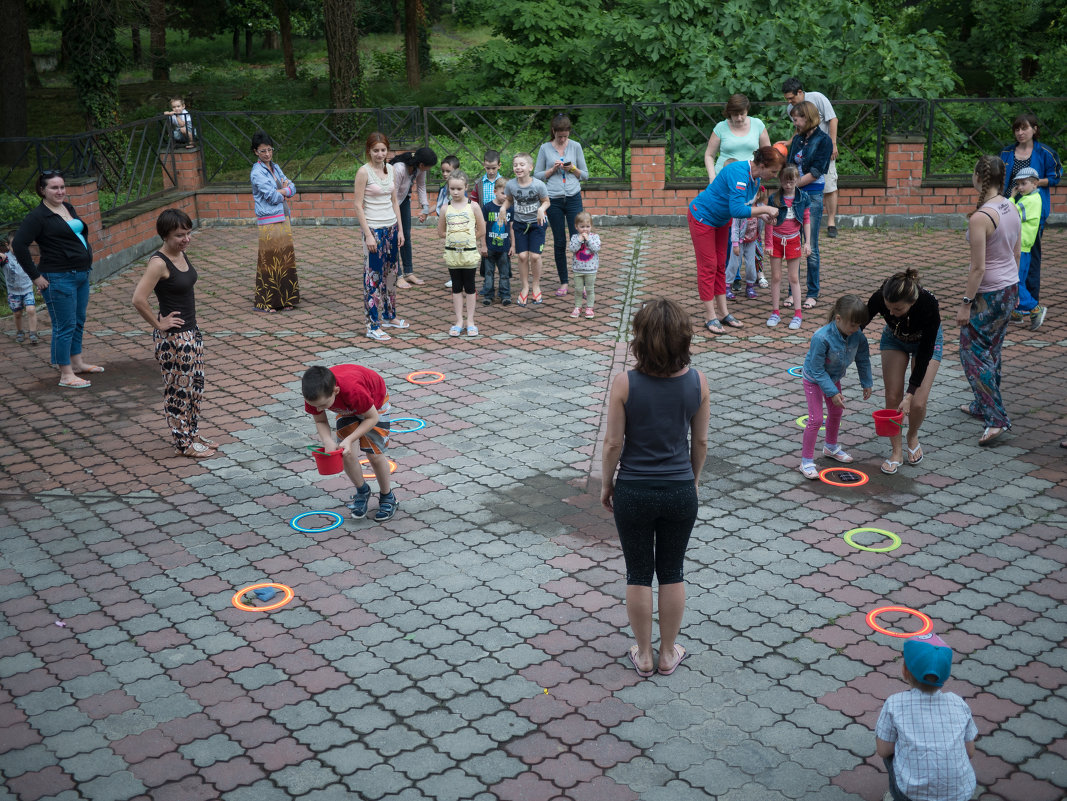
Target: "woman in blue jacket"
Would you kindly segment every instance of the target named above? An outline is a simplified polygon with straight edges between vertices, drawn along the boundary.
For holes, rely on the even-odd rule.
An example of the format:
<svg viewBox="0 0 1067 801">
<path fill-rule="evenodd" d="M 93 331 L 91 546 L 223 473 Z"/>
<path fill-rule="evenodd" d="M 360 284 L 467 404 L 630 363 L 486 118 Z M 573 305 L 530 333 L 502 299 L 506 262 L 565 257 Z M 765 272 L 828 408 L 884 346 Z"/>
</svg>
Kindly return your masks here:
<svg viewBox="0 0 1067 801">
<path fill-rule="evenodd" d="M 797 187 L 804 190 L 810 199 L 811 251 L 807 258 L 806 297 L 802 308 L 809 309 L 815 306 L 820 293 L 820 266 L 819 233 L 823 210 L 823 196 L 825 175 L 829 168 L 833 150 L 833 144 L 829 136 L 819 128 L 820 117 L 816 106 L 809 101 L 802 101 L 793 106 L 790 115 L 797 133 L 792 139 L 786 161 L 796 166 L 800 174 Z M 784 304 L 787 308 L 800 303 L 800 299 L 789 297 Z"/>
<path fill-rule="evenodd" d="M 713 181 L 689 204 L 688 222 L 696 257 L 699 296 L 705 307 L 705 329 L 716 336 L 725 333 L 724 324 L 736 328 L 742 327 L 742 323 L 731 315 L 727 310 L 725 272 L 728 253 L 730 224 L 732 219 L 763 215 L 777 215 L 777 209 L 768 205 L 752 205 L 760 188 L 761 180 L 776 175 L 783 164 L 782 154 L 772 146 L 763 146 L 754 151 L 751 160 L 733 162 L 720 170 Z"/>
<path fill-rule="evenodd" d="M 1006 197 L 1011 197 L 1010 193 L 1018 172 L 1025 167 L 1033 168 L 1038 174 L 1038 190 L 1041 200 L 1041 214 L 1037 237 L 1030 251 L 1030 260 L 1026 280 L 1026 290 L 1039 303 L 1041 252 L 1041 238 L 1045 222 L 1051 211 L 1050 187 L 1058 185 L 1062 174 L 1061 162 L 1057 152 L 1038 140 L 1039 124 L 1035 114 L 1027 112 L 1018 115 L 1012 123 L 1016 144 L 1003 149 L 1000 156 L 1005 165 L 1005 182 L 1001 193 Z"/>
<path fill-rule="evenodd" d="M 295 187 L 273 160 L 274 142 L 265 132 L 259 131 L 252 138 L 252 149 L 257 157 L 250 174 L 259 234 L 259 243 L 254 308 L 259 311 L 270 312 L 293 309 L 299 301 L 299 288 L 288 201 L 296 192 Z"/>
</svg>

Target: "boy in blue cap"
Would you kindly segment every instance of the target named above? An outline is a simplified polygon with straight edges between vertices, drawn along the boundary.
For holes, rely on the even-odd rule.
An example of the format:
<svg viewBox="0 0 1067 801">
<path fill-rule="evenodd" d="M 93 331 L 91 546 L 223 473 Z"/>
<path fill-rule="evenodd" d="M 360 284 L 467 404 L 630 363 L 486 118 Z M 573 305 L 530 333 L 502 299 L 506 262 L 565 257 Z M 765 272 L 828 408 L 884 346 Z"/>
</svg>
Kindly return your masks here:
<svg viewBox="0 0 1067 801">
<path fill-rule="evenodd" d="M 976 778 L 971 762 L 977 730 L 966 702 L 956 694 L 940 691 L 951 672 L 952 650 L 936 635 L 931 633 L 910 638 L 903 645 L 902 676 L 912 689 L 890 696 L 885 702 L 875 728 L 877 753 L 885 762 L 889 778 L 889 791 L 883 801 L 969 801 L 976 787 Z"/>
</svg>

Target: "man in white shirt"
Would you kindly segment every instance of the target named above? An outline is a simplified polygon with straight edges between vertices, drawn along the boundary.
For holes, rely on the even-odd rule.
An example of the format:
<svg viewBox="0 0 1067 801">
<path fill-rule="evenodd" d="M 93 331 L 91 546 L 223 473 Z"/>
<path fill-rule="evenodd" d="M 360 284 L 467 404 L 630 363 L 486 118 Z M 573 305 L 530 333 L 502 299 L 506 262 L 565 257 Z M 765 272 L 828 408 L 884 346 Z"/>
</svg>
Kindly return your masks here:
<svg viewBox="0 0 1067 801">
<path fill-rule="evenodd" d="M 837 140 L 838 126 L 838 119 L 830 101 L 821 93 L 813 91 L 805 92 L 799 79 L 792 76 L 784 82 L 782 88 L 784 97 L 788 104 L 787 114 L 792 111 L 794 105 L 806 100 L 814 104 L 820 115 L 820 128 L 830 137 L 833 147 L 829 169 L 825 177 L 824 204 L 827 221 L 827 236 L 835 239 L 837 235 L 836 221 L 837 201 L 837 178 L 836 161 L 838 154 Z"/>
</svg>

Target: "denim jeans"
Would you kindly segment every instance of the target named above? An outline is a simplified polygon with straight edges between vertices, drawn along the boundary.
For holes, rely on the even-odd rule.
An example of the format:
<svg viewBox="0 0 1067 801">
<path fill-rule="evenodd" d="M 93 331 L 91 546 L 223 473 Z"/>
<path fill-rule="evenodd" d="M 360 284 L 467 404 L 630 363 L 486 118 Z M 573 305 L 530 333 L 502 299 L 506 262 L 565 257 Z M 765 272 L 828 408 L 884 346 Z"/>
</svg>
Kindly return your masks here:
<svg viewBox="0 0 1067 801">
<path fill-rule="evenodd" d="M 820 265 L 819 234 L 824 205 L 824 198 L 821 192 L 809 194 L 810 200 L 811 247 L 812 252 L 807 258 L 806 297 L 818 298 L 820 293 Z"/>
<path fill-rule="evenodd" d="M 575 218 L 583 209 L 582 194 L 579 192 L 571 196 L 550 198 L 550 205 L 547 211 L 547 217 L 553 236 L 554 254 L 556 266 L 560 284 L 568 284 L 567 247 L 570 237 L 576 233 Z"/>
<path fill-rule="evenodd" d="M 495 287 L 494 273 L 499 273 L 499 296 L 501 300 L 510 299 L 511 264 L 509 255 L 507 251 L 489 251 L 487 256 L 483 260 L 485 267 L 485 274 L 481 295 L 486 298 L 492 298 L 497 287 Z"/>
<path fill-rule="evenodd" d="M 408 275 L 413 273 L 412 249 L 410 240 L 411 226 L 411 201 L 410 196 L 399 203 L 400 218 L 400 222 L 404 237 L 404 243 L 400 249 L 400 258 L 403 275 Z"/>
<path fill-rule="evenodd" d="M 888 774 L 889 790 L 893 801 L 911 801 L 899 788 L 896 781 L 893 765 L 894 757 L 892 756 L 883 759 Z"/>
<path fill-rule="evenodd" d="M 70 365 L 72 356 L 81 354 L 84 324 L 86 320 L 87 307 L 90 291 L 90 270 L 44 274 L 50 285 L 42 291 L 51 319 L 52 328 L 51 347 L 51 363 L 57 365 Z"/>
</svg>

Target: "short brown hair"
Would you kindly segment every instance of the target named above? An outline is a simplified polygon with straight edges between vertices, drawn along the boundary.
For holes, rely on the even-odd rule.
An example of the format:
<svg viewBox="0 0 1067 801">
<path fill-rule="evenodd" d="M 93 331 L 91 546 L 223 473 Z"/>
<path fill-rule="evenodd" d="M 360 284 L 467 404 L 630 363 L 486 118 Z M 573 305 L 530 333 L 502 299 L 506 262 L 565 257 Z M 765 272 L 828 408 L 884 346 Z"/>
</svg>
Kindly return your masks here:
<svg viewBox="0 0 1067 801">
<path fill-rule="evenodd" d="M 826 322 L 833 322 L 839 316 L 846 321 L 864 327 L 870 320 L 866 303 L 858 295 L 848 294 L 839 298 L 830 310 Z"/>
<path fill-rule="evenodd" d="M 783 165 L 786 160 L 785 156 L 775 147 L 769 145 L 762 146 L 753 151 L 753 163 L 758 166 L 763 166 L 770 167 L 777 170 Z"/>
<path fill-rule="evenodd" d="M 820 125 L 821 119 L 817 108 L 812 102 L 805 100 L 794 105 L 790 112 L 790 117 L 803 117 L 807 124 L 804 129 L 805 133 Z"/>
<path fill-rule="evenodd" d="M 725 114 L 728 116 L 742 112 L 747 113 L 750 107 L 750 102 L 746 95 L 738 93 L 730 96 L 725 107 Z"/>
<path fill-rule="evenodd" d="M 1034 129 L 1034 138 L 1036 141 L 1039 137 L 1039 123 L 1036 114 L 1029 112 L 1022 112 L 1014 119 L 1012 127 L 1013 132 L 1021 128 L 1024 124 Z"/>
<path fill-rule="evenodd" d="M 162 211 L 157 218 L 156 227 L 157 233 L 161 239 L 165 239 L 169 234 L 176 230 L 184 228 L 184 229 L 191 230 L 193 226 L 190 217 L 182 210 L 173 208 L 169 208 Z"/>
<path fill-rule="evenodd" d="M 662 377 L 670 377 L 691 363 L 690 348 L 692 337 L 692 326 L 689 316 L 677 302 L 666 298 L 657 298 L 642 305 L 633 318 L 633 338 L 630 348 L 636 360 L 635 369 L 647 375 Z"/>
</svg>

